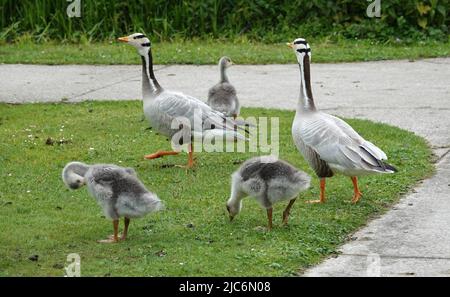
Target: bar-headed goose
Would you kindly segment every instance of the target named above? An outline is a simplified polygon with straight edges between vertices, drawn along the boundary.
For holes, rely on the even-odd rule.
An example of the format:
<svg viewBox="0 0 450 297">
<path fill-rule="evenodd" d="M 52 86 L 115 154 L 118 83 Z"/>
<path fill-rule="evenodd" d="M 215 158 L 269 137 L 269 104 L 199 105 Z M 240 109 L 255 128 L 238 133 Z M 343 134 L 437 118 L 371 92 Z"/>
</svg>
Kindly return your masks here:
<svg viewBox="0 0 450 297">
<path fill-rule="evenodd" d="M 357 203 L 362 195 L 358 187 L 357 176 L 375 173 L 390 173 L 397 172 L 396 168 L 383 161 L 388 159 L 386 154 L 378 147 L 362 138 L 354 129 L 341 119 L 318 110 L 315 105 L 312 93 L 310 77 L 310 67 L 311 49 L 305 39 L 298 38 L 287 45 L 294 50 L 300 69 L 300 95 L 292 128 L 292 135 L 296 146 L 320 179 L 320 200 L 309 201 L 313 203 L 325 203 L 325 179 L 339 173 L 350 177 L 354 187 L 354 194 L 351 203 Z"/>
<path fill-rule="evenodd" d="M 200 100 L 182 93 L 163 89 L 156 79 L 153 69 L 151 42 L 143 33 L 135 33 L 129 36 L 118 38 L 119 41 L 128 43 L 136 48 L 142 60 L 142 87 L 144 115 L 155 130 L 164 135 L 171 138 L 172 145 L 189 144 L 188 154 L 188 169 L 194 165 L 191 137 L 198 135 L 203 138 L 221 138 L 227 141 L 232 141 L 246 138 L 235 130 L 236 122 L 226 118 L 222 113 L 215 111 L 209 106 Z M 147 159 L 153 159 L 169 155 L 174 155 L 179 153 L 179 151 L 159 151 L 144 157 Z"/>
<path fill-rule="evenodd" d="M 262 207 L 267 210 L 268 222 L 268 230 L 272 229 L 272 210 L 273 204 L 283 201 L 290 201 L 283 213 L 283 224 L 287 224 L 290 210 L 300 192 L 309 188 L 311 177 L 304 172 L 297 169 L 288 163 L 273 156 L 262 156 L 252 158 L 243 163 L 239 169 L 232 174 L 231 191 L 231 195 L 226 205 L 231 221 L 239 213 L 242 207 L 242 199 L 248 196 L 254 197 Z"/>
<path fill-rule="evenodd" d="M 233 85 L 229 82 L 228 77 L 225 70 L 233 64 L 230 58 L 226 57 L 222 57 L 219 61 L 220 81 L 209 90 L 207 104 L 215 110 L 219 111 L 223 113 L 228 117 L 236 118 L 240 112 L 240 106 L 239 101 L 236 95 L 236 90 Z"/>
<path fill-rule="evenodd" d="M 148 213 L 158 211 L 164 208 L 163 202 L 153 193 L 147 190 L 146 188 L 138 178 L 135 172 L 132 168 L 127 168 L 121 167 L 111 164 L 101 164 L 89 165 L 79 162 L 70 162 L 64 168 L 62 172 L 62 178 L 66 186 L 71 189 L 77 189 L 86 184 L 90 193 L 97 201 L 102 208 L 105 216 L 113 220 L 114 234 L 108 239 L 98 241 L 102 243 L 111 243 L 126 239 L 131 218 L 141 217 Z M 118 236 L 119 217 L 124 217 L 124 230 L 120 239 Z"/>
</svg>

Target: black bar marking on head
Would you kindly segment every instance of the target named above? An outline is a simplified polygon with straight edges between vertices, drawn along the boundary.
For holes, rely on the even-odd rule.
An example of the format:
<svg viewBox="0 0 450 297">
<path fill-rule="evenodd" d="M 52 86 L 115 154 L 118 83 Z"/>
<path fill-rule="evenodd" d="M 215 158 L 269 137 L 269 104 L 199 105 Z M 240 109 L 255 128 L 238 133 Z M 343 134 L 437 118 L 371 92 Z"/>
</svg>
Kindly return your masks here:
<svg viewBox="0 0 450 297">
<path fill-rule="evenodd" d="M 145 43 L 142 43 L 141 46 L 146 47 L 150 47 L 151 45 L 151 43 L 149 42 Z"/>
<path fill-rule="evenodd" d="M 311 49 L 309 48 L 307 49 L 297 49 L 296 51 L 300 53 L 306 53 L 311 52 Z"/>
<path fill-rule="evenodd" d="M 133 39 L 140 39 L 145 37 L 146 36 L 142 34 L 140 35 L 134 36 Z"/>
<path fill-rule="evenodd" d="M 307 44 L 306 40 L 297 40 L 299 41 L 295 41 L 294 44 L 302 44 L 307 45 Z"/>
</svg>

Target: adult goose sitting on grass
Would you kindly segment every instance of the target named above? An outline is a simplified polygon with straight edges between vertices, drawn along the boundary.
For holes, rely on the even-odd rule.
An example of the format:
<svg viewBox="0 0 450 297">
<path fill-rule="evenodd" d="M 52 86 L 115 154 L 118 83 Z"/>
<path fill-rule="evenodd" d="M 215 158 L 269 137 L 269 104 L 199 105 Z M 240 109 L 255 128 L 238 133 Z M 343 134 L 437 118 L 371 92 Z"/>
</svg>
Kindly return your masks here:
<svg viewBox="0 0 450 297">
<path fill-rule="evenodd" d="M 163 89 L 156 79 L 153 69 L 153 61 L 150 41 L 143 33 L 135 33 L 128 36 L 119 38 L 118 40 L 129 44 L 136 48 L 138 53 L 141 57 L 142 63 L 142 87 L 144 115 L 156 131 L 170 138 L 174 147 L 183 144 L 188 144 L 188 159 L 187 168 L 191 168 L 194 164 L 193 158 L 192 141 L 193 137 L 211 138 L 215 139 L 219 138 L 228 141 L 233 141 L 246 138 L 235 130 L 236 123 L 228 119 L 221 113 L 216 111 L 199 99 L 181 93 Z M 165 156 L 178 154 L 179 150 L 174 151 L 159 151 L 145 156 L 146 159 L 153 159 Z"/>
<path fill-rule="evenodd" d="M 114 234 L 107 239 L 98 241 L 101 243 L 111 243 L 126 239 L 131 218 L 141 217 L 148 213 L 158 211 L 164 208 L 163 202 L 153 193 L 147 190 L 146 188 L 138 178 L 135 172 L 132 168 L 127 168 L 121 167 L 111 164 L 103 164 L 89 165 L 79 162 L 70 162 L 64 168 L 62 174 L 62 178 L 66 186 L 71 189 L 78 189 L 86 184 L 90 193 L 97 201 L 102 208 L 105 216 L 113 220 Z M 124 216 L 124 230 L 120 239 L 118 235 L 119 218 Z"/>
<path fill-rule="evenodd" d="M 236 95 L 236 90 L 233 85 L 229 82 L 228 77 L 225 70 L 233 64 L 230 58 L 226 57 L 222 57 L 219 61 L 220 81 L 209 90 L 207 104 L 215 110 L 219 111 L 223 113 L 228 117 L 236 118 L 240 112 L 240 106 L 239 101 Z"/>
<path fill-rule="evenodd" d="M 372 143 L 363 138 L 349 125 L 341 119 L 318 110 L 313 99 L 310 77 L 310 66 L 311 50 L 306 40 L 302 38 L 298 38 L 287 45 L 294 50 L 300 69 L 300 95 L 292 128 L 292 135 L 296 146 L 320 179 L 320 200 L 309 201 L 313 203 L 322 203 L 326 201 L 325 194 L 325 179 L 339 173 L 351 177 L 354 189 L 354 193 L 351 203 L 357 203 L 362 195 L 359 189 L 357 177 L 363 175 L 374 173 L 396 173 L 396 168 L 386 163 L 387 157 L 383 151 Z"/>
<path fill-rule="evenodd" d="M 297 169 L 285 161 L 277 159 L 273 156 L 262 156 L 252 158 L 243 163 L 241 167 L 236 172 L 232 174 L 231 195 L 226 205 L 231 221 L 239 213 L 242 207 L 242 199 L 248 196 L 254 197 L 262 207 L 267 210 L 268 224 L 268 229 L 272 230 L 272 216 L 273 204 L 283 201 L 290 201 L 283 213 L 283 225 L 287 224 L 291 208 L 300 192 L 309 188 L 311 179 L 309 175 L 304 172 Z"/>
</svg>

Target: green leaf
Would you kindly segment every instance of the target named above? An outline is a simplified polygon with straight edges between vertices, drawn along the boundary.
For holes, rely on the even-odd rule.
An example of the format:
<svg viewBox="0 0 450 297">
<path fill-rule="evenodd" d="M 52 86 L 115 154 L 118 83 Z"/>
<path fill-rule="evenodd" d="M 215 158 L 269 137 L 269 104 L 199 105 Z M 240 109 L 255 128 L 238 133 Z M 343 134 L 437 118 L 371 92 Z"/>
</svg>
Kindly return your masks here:
<svg viewBox="0 0 450 297">
<path fill-rule="evenodd" d="M 428 22 L 427 18 L 423 17 L 422 17 L 418 19 L 418 24 L 421 28 L 425 29 L 427 26 Z"/>
<path fill-rule="evenodd" d="M 428 5 L 425 5 L 423 2 L 419 2 L 417 5 L 417 10 L 418 10 L 420 15 L 424 15 L 428 13 L 431 9 L 432 8 Z"/>
<path fill-rule="evenodd" d="M 438 5 L 436 8 L 436 9 L 442 16 L 446 16 L 446 7 L 442 5 Z"/>
</svg>

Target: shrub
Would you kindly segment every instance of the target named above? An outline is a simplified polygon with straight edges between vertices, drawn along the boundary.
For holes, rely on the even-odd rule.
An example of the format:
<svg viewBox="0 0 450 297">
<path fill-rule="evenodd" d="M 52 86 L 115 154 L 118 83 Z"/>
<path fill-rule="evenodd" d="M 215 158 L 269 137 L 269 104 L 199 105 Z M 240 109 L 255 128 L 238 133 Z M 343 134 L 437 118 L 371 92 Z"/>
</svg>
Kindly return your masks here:
<svg viewBox="0 0 450 297">
<path fill-rule="evenodd" d="M 140 31 L 151 33 L 159 39 L 203 37 L 224 38 L 233 38 L 244 35 L 251 39 L 269 42 L 285 40 L 295 35 L 314 36 L 325 36 L 349 38 L 365 38 L 385 40 L 400 38 L 415 39 L 425 38 L 442 39 L 448 38 L 449 18 L 448 20 L 449 0 L 381 0 L 381 18 L 369 18 L 366 14 L 366 7 L 371 3 L 364 0 L 280 0 L 258 0 L 254 1 L 240 0 L 195 0 L 191 1 L 159 0 L 138 0 L 127 2 L 115 0 L 81 0 L 83 15 L 79 18 L 69 18 L 66 13 L 66 8 L 71 3 L 64 0 L 1 0 L 0 39 L 13 40 L 25 33 L 31 34 L 36 41 L 51 39 L 78 41 L 82 38 L 89 40 L 103 40 L 131 32 Z"/>
</svg>

